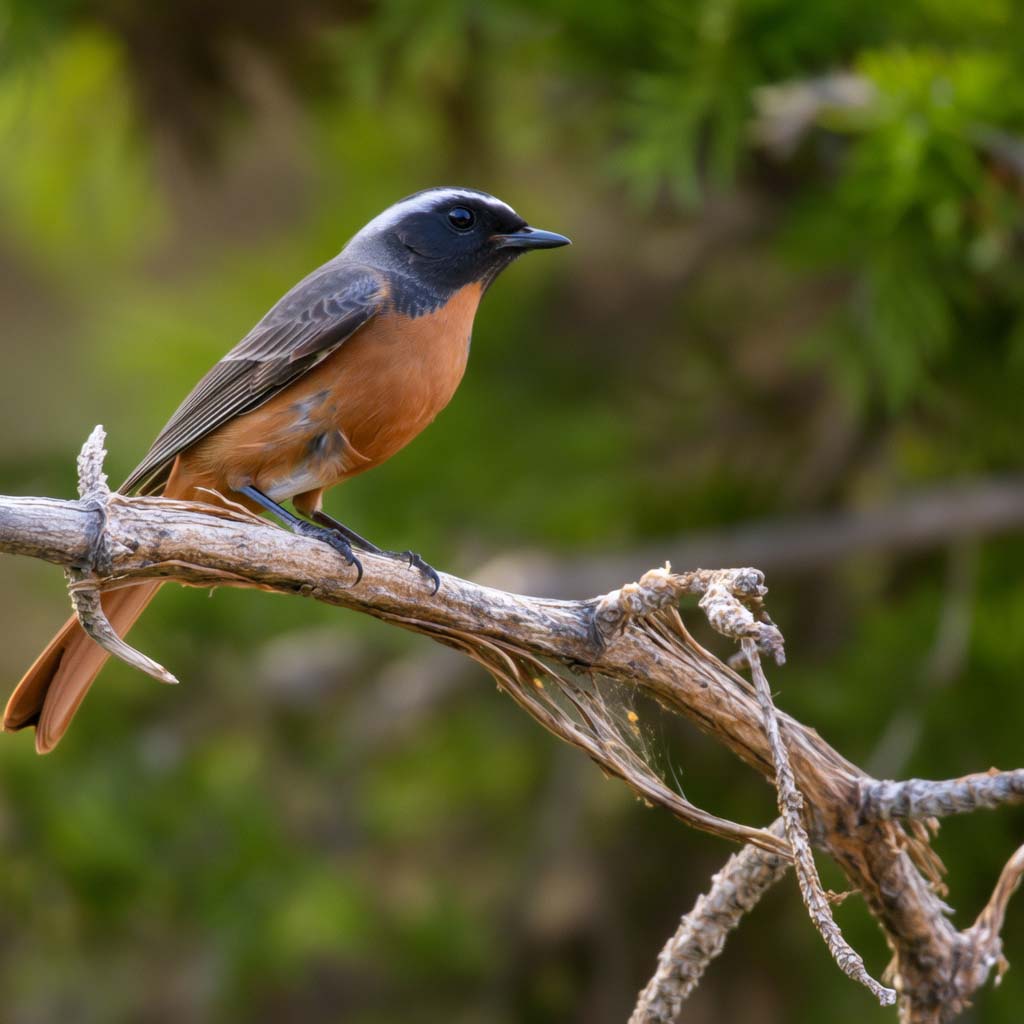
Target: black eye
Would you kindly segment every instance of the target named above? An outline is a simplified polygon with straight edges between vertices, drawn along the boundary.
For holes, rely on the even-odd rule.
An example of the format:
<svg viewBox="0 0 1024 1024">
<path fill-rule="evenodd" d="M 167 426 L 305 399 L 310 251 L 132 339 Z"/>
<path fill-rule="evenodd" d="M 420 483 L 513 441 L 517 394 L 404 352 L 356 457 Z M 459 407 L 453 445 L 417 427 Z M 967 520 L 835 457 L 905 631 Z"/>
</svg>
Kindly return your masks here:
<svg viewBox="0 0 1024 1024">
<path fill-rule="evenodd" d="M 462 231 L 466 231 L 473 227 L 476 218 L 473 212 L 465 207 L 457 206 L 449 210 L 448 215 L 449 222 L 457 230 Z"/>
</svg>

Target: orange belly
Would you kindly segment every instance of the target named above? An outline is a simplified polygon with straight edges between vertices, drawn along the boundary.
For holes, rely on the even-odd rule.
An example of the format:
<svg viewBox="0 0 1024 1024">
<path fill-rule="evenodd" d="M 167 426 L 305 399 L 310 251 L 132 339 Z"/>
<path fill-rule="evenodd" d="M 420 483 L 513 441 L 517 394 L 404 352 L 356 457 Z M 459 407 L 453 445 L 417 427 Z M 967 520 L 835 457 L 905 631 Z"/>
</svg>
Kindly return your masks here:
<svg viewBox="0 0 1024 1024">
<path fill-rule="evenodd" d="M 332 355 L 257 409 L 227 423 L 179 455 L 164 493 L 208 500 L 197 488 L 226 492 L 252 485 L 278 502 L 294 498 L 303 511 L 318 506 L 323 490 L 388 459 L 421 432 L 449 402 L 462 378 L 467 362 L 472 321 L 482 293 L 479 284 L 463 288 L 442 309 L 413 319 L 384 312 L 352 336 Z"/>
</svg>

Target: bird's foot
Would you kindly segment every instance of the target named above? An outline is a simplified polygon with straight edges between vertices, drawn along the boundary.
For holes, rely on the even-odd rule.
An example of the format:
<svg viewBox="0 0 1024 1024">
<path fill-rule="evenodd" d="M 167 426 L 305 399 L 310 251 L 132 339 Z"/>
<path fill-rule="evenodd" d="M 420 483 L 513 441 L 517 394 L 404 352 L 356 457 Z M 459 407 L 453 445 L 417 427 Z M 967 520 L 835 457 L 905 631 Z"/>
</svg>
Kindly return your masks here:
<svg viewBox="0 0 1024 1024">
<path fill-rule="evenodd" d="M 432 586 L 432 595 L 438 592 L 440 585 L 439 574 L 420 555 L 410 550 L 400 551 L 383 550 L 357 533 L 349 527 L 341 523 L 321 510 L 317 510 L 312 513 L 312 518 L 324 528 L 346 539 L 358 549 L 375 554 L 405 561 L 410 568 L 415 568 Z"/>
<path fill-rule="evenodd" d="M 406 561 L 410 568 L 414 568 L 428 581 L 432 584 L 432 595 L 436 594 L 440 587 L 440 577 L 436 570 L 430 565 L 417 553 L 410 550 L 403 551 L 381 551 L 382 555 Z"/>
<path fill-rule="evenodd" d="M 293 525 L 294 532 L 302 536 L 310 537 L 319 540 L 328 545 L 342 556 L 348 565 L 354 566 L 357 572 L 357 577 L 353 586 L 359 583 L 363 576 L 363 567 L 361 562 L 355 554 L 349 540 L 339 531 L 330 527 L 317 525 L 303 521 L 297 520 Z"/>
</svg>

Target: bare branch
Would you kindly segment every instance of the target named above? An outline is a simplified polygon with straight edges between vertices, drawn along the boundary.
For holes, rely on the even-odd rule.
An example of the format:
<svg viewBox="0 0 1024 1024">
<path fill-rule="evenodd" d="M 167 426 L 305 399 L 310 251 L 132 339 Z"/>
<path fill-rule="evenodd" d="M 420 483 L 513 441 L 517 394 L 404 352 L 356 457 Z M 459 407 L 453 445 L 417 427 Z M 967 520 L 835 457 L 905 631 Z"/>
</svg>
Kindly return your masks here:
<svg viewBox="0 0 1024 1024">
<path fill-rule="evenodd" d="M 722 870 L 713 876 L 710 891 L 698 898 L 692 910 L 683 917 L 676 932 L 666 943 L 659 955 L 657 971 L 640 994 L 628 1024 L 676 1024 L 682 1005 L 698 984 L 710 962 L 722 952 L 728 935 L 755 906 L 769 889 L 784 876 L 789 866 L 788 860 L 752 846 L 748 846 L 729 858 Z M 769 829 L 776 835 L 784 835 L 784 824 L 779 818 Z"/>
<path fill-rule="evenodd" d="M 809 840 L 801 818 L 804 802 L 803 797 L 797 788 L 789 761 L 789 757 L 779 729 L 778 713 L 773 703 L 769 685 L 762 668 L 756 641 L 744 638 L 742 642 L 744 653 L 751 669 L 756 691 L 775 764 L 778 800 L 786 835 L 792 851 L 799 887 L 810 916 L 840 968 L 849 976 L 865 985 L 883 1005 L 893 1005 L 896 1000 L 896 992 L 882 986 L 867 973 L 862 958 L 845 940 L 835 922 L 817 872 Z"/>
<path fill-rule="evenodd" d="M 103 610 L 99 592 L 91 580 L 69 586 L 73 607 L 84 630 L 96 643 L 113 656 L 165 684 L 177 684 L 179 679 L 156 661 L 124 642 L 115 632 Z"/>
<path fill-rule="evenodd" d="M 973 955 L 973 976 L 971 980 L 976 988 L 984 984 L 993 967 L 997 969 L 996 980 L 997 986 L 1009 965 L 1003 954 L 1002 948 L 1001 933 L 1009 900 L 1018 888 L 1024 873 L 1024 844 L 1015 851 L 1003 869 L 988 903 L 979 915 L 975 923 L 965 934 L 968 939 L 967 945 Z"/>
<path fill-rule="evenodd" d="M 1024 801 L 1024 769 L 1001 771 L 993 769 L 988 772 L 972 774 L 957 779 L 936 781 L 913 779 L 902 781 L 864 779 L 861 783 L 859 814 L 862 821 L 897 818 L 932 818 L 972 812 L 981 808 L 992 808 Z"/>
<path fill-rule="evenodd" d="M 661 806 L 692 827 L 735 841 L 751 843 L 788 859 L 788 846 L 769 832 L 722 819 L 699 808 L 674 791 L 655 775 L 643 756 L 634 749 L 630 735 L 609 706 L 593 671 L 584 677 L 568 673 L 543 662 L 515 643 L 484 638 L 469 632 L 404 619 L 406 626 L 446 640 L 485 667 L 514 701 L 549 732 L 585 752 L 609 774 L 624 780 L 637 795 L 652 805 Z"/>
<path fill-rule="evenodd" d="M 758 843 L 774 856 L 789 858 L 789 845 L 770 832 L 725 821 L 694 806 L 664 784 L 636 744 L 613 688 L 642 689 L 668 711 L 680 714 L 771 781 L 780 743 L 788 754 L 795 794 L 803 796 L 803 822 L 813 844 L 835 859 L 882 928 L 893 953 L 891 972 L 904 1022 L 952 1020 L 988 974 L 978 966 L 991 951 L 977 931 L 956 931 L 938 892 L 942 869 L 923 823 L 908 817 L 906 827 L 876 811 L 885 806 L 894 817 L 900 801 L 883 799 L 875 781 L 831 747 L 818 733 L 778 711 L 770 715 L 778 743 L 769 743 L 762 711 L 753 687 L 692 639 L 673 602 L 682 590 L 703 594 L 718 625 L 741 638 L 751 663 L 759 658 L 756 641 L 779 635 L 763 613 L 761 575 L 738 569 L 674 574 L 663 568 L 603 599 L 571 601 L 521 596 L 443 574 L 437 595 L 403 562 L 367 553 L 362 583 L 331 547 L 274 527 L 230 507 L 109 494 L 100 513 L 93 501 L 0 497 L 0 550 L 87 572 L 87 584 L 105 590 L 153 579 L 200 586 L 243 586 L 302 596 L 368 614 L 461 650 L 488 667 L 505 691 L 542 725 L 627 781 L 639 794 L 699 828 L 740 841 Z M 978 807 L 1008 781 L 1012 772 L 1003 779 L 973 787 Z M 597 625 L 602 611 L 612 614 L 608 631 Z"/>
</svg>

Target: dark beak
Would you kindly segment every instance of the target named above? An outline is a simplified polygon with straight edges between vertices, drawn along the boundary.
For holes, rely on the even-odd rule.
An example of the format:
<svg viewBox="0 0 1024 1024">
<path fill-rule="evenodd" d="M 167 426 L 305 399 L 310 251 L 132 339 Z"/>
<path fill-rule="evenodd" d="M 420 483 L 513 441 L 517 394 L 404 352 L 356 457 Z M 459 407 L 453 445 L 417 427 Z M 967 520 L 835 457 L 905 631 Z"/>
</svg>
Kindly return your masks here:
<svg viewBox="0 0 1024 1024">
<path fill-rule="evenodd" d="M 554 248 L 571 244 L 570 239 L 563 235 L 553 232 L 537 229 L 529 226 L 525 226 L 515 232 L 508 234 L 499 234 L 491 236 L 491 240 L 497 247 L 526 250 Z"/>
</svg>

